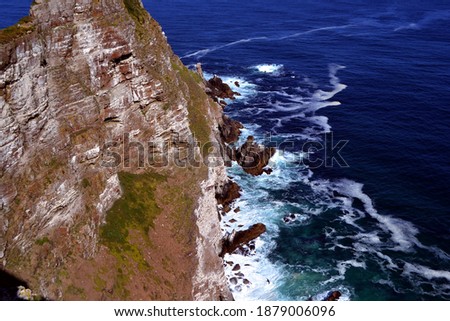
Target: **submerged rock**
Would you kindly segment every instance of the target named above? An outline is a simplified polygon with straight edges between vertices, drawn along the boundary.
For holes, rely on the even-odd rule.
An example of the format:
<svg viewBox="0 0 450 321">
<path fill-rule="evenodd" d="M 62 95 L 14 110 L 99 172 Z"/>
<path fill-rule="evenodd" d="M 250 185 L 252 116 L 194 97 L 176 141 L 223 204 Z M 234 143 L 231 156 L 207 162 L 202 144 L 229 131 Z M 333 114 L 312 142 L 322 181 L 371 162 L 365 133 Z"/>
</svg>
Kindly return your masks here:
<svg viewBox="0 0 450 321">
<path fill-rule="evenodd" d="M 297 214 L 293 213 L 292 213 L 288 215 L 284 217 L 283 216 L 283 220 L 286 224 L 290 224 L 296 221 L 297 219 Z"/>
</svg>

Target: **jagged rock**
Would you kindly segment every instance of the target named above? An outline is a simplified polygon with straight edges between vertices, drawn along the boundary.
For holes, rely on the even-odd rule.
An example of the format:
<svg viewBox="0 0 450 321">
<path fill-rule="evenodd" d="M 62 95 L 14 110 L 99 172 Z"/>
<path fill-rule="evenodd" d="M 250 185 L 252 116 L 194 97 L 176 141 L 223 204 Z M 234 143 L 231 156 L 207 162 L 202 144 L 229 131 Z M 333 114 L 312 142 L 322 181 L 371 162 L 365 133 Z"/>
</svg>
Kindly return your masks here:
<svg viewBox="0 0 450 321">
<path fill-rule="evenodd" d="M 196 66 L 196 70 L 200 77 L 204 80 L 204 76 L 202 67 L 201 63 L 197 63 Z"/>
<path fill-rule="evenodd" d="M 223 210 L 226 214 L 227 213 L 231 211 L 231 207 L 230 206 L 234 201 L 236 199 L 240 197 L 241 196 L 240 192 L 240 188 L 238 184 L 232 180 L 228 180 L 222 187 L 220 190 L 216 191 L 216 197 L 218 204 L 223 206 Z"/>
<path fill-rule="evenodd" d="M 229 278 L 231 279 L 229 280 L 231 284 L 236 285 L 238 281 L 236 277 L 231 277 L 233 278 Z"/>
<path fill-rule="evenodd" d="M 257 223 L 246 230 L 240 231 L 235 231 L 226 237 L 224 239 L 222 243 L 222 250 L 220 254 L 222 258 L 226 253 L 230 254 L 232 253 L 241 246 L 245 245 L 258 237 L 266 231 L 266 226 L 261 223 Z"/>
<path fill-rule="evenodd" d="M 209 90 L 207 93 L 209 95 L 217 101 L 218 98 L 224 99 L 228 98 L 229 99 L 235 99 L 235 95 L 238 94 L 232 90 L 229 85 L 223 82 L 221 78 L 215 75 L 211 79 L 207 81 L 206 85 Z"/>
<path fill-rule="evenodd" d="M 239 137 L 241 133 L 241 130 L 244 126 L 238 121 L 234 120 L 229 117 L 225 115 L 223 115 L 222 119 L 222 123 L 219 123 L 219 130 L 223 141 L 228 144 L 232 144 L 238 141 Z"/>
<path fill-rule="evenodd" d="M 237 264 L 233 267 L 232 271 L 237 271 L 241 269 L 240 265 L 238 264 Z"/>
<path fill-rule="evenodd" d="M 240 83 L 237 81 L 234 82 L 234 83 L 236 87 L 240 87 Z"/>
<path fill-rule="evenodd" d="M 241 167 L 248 173 L 255 176 L 261 175 L 264 173 L 270 174 L 269 170 L 264 168 L 268 165 L 271 157 L 276 153 L 276 148 L 272 147 L 267 147 L 259 144 L 255 142 L 253 136 L 249 136 L 244 144 L 240 148 L 236 150 L 234 155 L 232 155 L 232 159 L 236 160 Z"/>
<path fill-rule="evenodd" d="M 332 291 L 332 293 L 331 291 L 323 301 L 338 301 L 341 296 L 341 293 L 338 291 Z"/>
</svg>

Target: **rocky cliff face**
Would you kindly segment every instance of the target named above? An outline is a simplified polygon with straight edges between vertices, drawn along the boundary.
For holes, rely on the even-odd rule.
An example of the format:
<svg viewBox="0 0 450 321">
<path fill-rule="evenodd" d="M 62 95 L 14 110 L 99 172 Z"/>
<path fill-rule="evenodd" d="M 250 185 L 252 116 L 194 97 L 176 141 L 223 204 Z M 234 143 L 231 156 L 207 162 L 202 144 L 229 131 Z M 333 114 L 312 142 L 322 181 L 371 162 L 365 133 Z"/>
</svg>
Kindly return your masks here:
<svg viewBox="0 0 450 321">
<path fill-rule="evenodd" d="M 171 50 L 159 26 L 143 8 L 140 0 L 35 0 L 29 18 L 22 20 L 20 24 L 0 32 L 0 176 L 0 268 L 26 281 L 35 292 L 51 299 L 210 299 L 229 298 L 218 253 L 220 235 L 214 189 L 219 188 L 226 176 L 221 165 L 209 170 L 202 163 L 207 153 L 200 151 L 194 139 L 204 143 L 219 136 L 216 129 L 222 116 L 220 107 L 204 94 L 198 75 L 186 69 Z M 185 164 L 189 160 L 200 160 L 197 165 Z M 170 161 L 164 166 L 165 155 Z"/>
</svg>

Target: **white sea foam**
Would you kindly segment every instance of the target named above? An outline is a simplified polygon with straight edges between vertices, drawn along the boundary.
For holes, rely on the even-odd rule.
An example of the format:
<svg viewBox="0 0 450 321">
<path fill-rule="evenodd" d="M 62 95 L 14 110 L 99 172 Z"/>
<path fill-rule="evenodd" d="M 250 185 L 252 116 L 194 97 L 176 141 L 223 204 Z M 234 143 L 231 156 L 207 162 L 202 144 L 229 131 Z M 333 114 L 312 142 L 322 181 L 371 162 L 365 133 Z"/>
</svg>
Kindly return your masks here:
<svg viewBox="0 0 450 321">
<path fill-rule="evenodd" d="M 397 251 L 409 252 L 413 250 L 413 246 L 420 244 L 416 237 L 418 231 L 412 223 L 386 215 L 382 215 L 377 212 L 370 197 L 362 191 L 364 185 L 347 179 L 342 179 L 334 182 L 324 181 L 318 181 L 313 184 L 315 188 L 328 190 L 328 192 L 336 191 L 338 193 L 354 199 L 358 199 L 363 203 L 365 211 L 373 218 L 379 222 L 379 225 L 385 232 L 390 233 L 391 240 L 397 245 L 392 248 L 392 250 Z"/>
<path fill-rule="evenodd" d="M 339 291 L 341 294 L 341 298 L 340 296 L 339 301 L 350 301 L 351 295 L 351 290 L 341 285 L 333 289 Z M 313 300 L 317 301 L 321 301 L 325 300 L 328 296 L 330 291 L 324 291 L 312 297 Z"/>
<path fill-rule="evenodd" d="M 281 37 L 277 38 L 277 40 L 282 40 L 299 37 L 301 36 L 319 32 L 326 31 L 332 31 L 336 30 L 345 29 L 355 26 L 356 25 L 348 24 L 347 25 L 333 26 L 317 28 L 301 32 L 296 33 Z"/>
<path fill-rule="evenodd" d="M 199 58 L 203 57 L 208 54 L 224 48 L 235 46 L 241 44 L 248 43 L 254 41 L 261 40 L 265 40 L 269 38 L 267 37 L 262 36 L 264 37 L 260 37 L 246 38 L 235 41 L 221 45 L 213 46 L 213 47 L 200 50 L 190 53 L 187 54 L 181 57 L 182 59 L 184 58 L 188 58 L 192 57 Z"/>
<path fill-rule="evenodd" d="M 428 280 L 437 279 L 445 279 L 450 282 L 450 272 L 448 271 L 435 270 L 428 267 L 417 264 L 413 264 L 406 262 L 403 268 L 403 274 L 409 276 L 412 274 L 415 274 L 420 276 Z"/>
<path fill-rule="evenodd" d="M 352 27 L 356 25 L 348 25 L 332 26 L 317 28 L 305 31 L 294 33 L 286 36 L 278 37 L 269 37 L 265 36 L 246 38 L 231 42 L 221 45 L 217 45 L 212 47 L 199 50 L 194 52 L 188 53 L 181 57 L 182 59 L 187 58 L 191 58 L 193 57 L 198 59 L 203 57 L 215 51 L 230 47 L 256 41 L 267 41 L 271 42 L 300 37 L 300 36 L 307 35 L 318 32 L 327 31 L 332 31 Z"/>
<path fill-rule="evenodd" d="M 251 67 L 255 69 L 259 72 L 276 75 L 280 75 L 284 67 L 282 64 L 262 64 Z"/>
</svg>

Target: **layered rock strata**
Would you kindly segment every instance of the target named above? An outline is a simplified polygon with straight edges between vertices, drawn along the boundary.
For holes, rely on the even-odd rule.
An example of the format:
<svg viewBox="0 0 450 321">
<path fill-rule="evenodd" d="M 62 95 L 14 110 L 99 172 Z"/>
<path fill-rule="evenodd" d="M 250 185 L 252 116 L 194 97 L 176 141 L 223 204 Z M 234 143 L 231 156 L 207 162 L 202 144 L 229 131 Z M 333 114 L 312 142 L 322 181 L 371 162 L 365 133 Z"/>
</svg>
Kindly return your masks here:
<svg viewBox="0 0 450 321">
<path fill-rule="evenodd" d="M 172 52 L 160 27 L 144 9 L 140 0 L 47 0 L 35 0 L 29 17 L 17 25 L 0 32 L 0 176 L 0 268 L 27 282 L 33 291 L 49 299 L 109 299 L 210 300 L 231 299 L 225 280 L 220 257 L 220 230 L 217 215 L 216 189 L 222 188 L 226 180 L 224 164 L 208 169 L 206 164 L 208 153 L 201 148 L 210 141 L 219 143 L 220 134 L 217 129 L 222 120 L 221 108 L 205 95 L 202 81 L 186 68 Z"/>
</svg>

